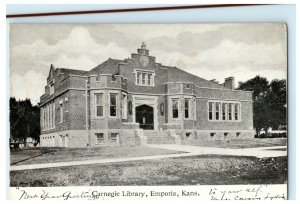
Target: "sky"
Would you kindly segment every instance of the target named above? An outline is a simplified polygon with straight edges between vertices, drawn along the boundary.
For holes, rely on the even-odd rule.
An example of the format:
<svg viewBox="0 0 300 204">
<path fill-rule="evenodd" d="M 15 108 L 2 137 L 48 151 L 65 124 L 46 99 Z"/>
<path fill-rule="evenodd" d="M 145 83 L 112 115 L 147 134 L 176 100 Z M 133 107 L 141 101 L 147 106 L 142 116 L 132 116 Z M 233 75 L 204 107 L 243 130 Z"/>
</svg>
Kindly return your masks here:
<svg viewBox="0 0 300 204">
<path fill-rule="evenodd" d="M 10 95 L 20 99 L 30 98 L 33 104 L 38 104 L 40 96 L 44 93 L 44 89 L 51 64 L 58 68 L 67 68 L 84 70 L 88 71 L 109 58 L 118 59 L 125 59 L 130 57 L 132 53 L 136 53 L 142 42 L 146 43 L 151 55 L 156 57 L 156 62 L 169 66 L 175 66 L 188 72 L 208 80 L 215 79 L 223 84 L 225 77 L 234 76 L 237 88 L 239 81 L 245 81 L 259 75 L 266 78 L 270 81 L 274 79 L 287 79 L 287 36 L 286 25 L 282 23 L 261 23 L 251 24 L 244 23 L 242 24 L 46 24 L 12 24 L 10 30 L 9 48 L 10 78 Z"/>
</svg>

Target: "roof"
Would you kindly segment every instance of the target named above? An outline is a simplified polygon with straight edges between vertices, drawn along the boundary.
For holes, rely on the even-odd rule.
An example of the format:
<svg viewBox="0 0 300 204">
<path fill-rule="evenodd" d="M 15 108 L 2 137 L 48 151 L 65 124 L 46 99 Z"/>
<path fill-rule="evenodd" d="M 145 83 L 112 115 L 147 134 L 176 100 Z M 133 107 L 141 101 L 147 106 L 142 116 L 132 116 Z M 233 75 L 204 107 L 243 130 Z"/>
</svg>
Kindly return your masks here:
<svg viewBox="0 0 300 204">
<path fill-rule="evenodd" d="M 168 71 L 168 81 L 166 82 L 189 82 L 193 83 L 197 86 L 202 87 L 219 88 L 223 88 L 225 87 L 221 84 L 204 79 L 198 76 L 194 75 L 176 67 L 164 66 L 163 64 L 162 67 L 167 69 Z M 72 69 L 61 68 L 61 72 L 67 75 L 69 74 L 80 75 L 92 75 L 105 74 L 109 74 L 113 75 L 119 73 L 119 68 L 118 64 L 120 63 L 124 63 L 124 60 L 114 59 L 110 58 L 98 65 L 89 71 L 78 70 Z"/>
<path fill-rule="evenodd" d="M 88 75 L 99 74 L 115 74 L 119 72 L 119 69 L 118 64 L 120 63 L 124 63 L 124 61 L 123 60 L 113 59 L 109 58 L 109 59 L 100 64 L 91 70 L 87 73 Z"/>
<path fill-rule="evenodd" d="M 176 67 L 166 67 L 168 70 L 168 82 L 189 82 L 193 83 L 198 86 L 201 87 L 220 88 L 224 88 L 224 86 L 220 84 L 204 79 L 195 75 L 189 73 L 183 70 Z"/>
<path fill-rule="evenodd" d="M 87 73 L 87 71 L 81 70 L 72 69 L 64 68 L 60 68 L 61 73 L 63 73 L 67 75 L 71 74 L 76 75 L 83 75 Z"/>
</svg>

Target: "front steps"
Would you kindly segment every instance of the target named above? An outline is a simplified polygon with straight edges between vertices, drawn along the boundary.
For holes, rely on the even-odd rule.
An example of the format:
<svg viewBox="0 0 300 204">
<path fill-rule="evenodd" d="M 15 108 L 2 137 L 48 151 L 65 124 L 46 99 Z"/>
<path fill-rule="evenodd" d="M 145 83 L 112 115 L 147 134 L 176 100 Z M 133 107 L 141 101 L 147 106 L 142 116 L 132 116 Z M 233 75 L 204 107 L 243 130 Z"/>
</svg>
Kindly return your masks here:
<svg viewBox="0 0 300 204">
<path fill-rule="evenodd" d="M 175 138 L 172 137 L 165 132 L 163 131 L 148 130 L 144 130 L 144 135 L 147 139 L 147 144 L 175 144 Z"/>
</svg>

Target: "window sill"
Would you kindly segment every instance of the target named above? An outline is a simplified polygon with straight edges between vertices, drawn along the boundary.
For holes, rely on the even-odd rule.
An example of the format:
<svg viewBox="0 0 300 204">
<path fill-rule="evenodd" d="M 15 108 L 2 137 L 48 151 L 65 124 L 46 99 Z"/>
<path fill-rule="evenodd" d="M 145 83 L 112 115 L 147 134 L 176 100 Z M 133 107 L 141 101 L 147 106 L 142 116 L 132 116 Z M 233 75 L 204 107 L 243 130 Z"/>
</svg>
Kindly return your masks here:
<svg viewBox="0 0 300 204">
<path fill-rule="evenodd" d="M 208 120 L 208 122 L 243 122 L 240 120 Z"/>
<path fill-rule="evenodd" d="M 135 84 L 136 86 L 149 87 L 155 87 L 155 85 L 145 85 L 139 84 Z"/>
<path fill-rule="evenodd" d="M 106 117 L 102 116 L 96 116 L 98 117 L 93 117 L 93 119 L 104 119 Z"/>
<path fill-rule="evenodd" d="M 116 116 L 108 116 L 108 118 L 118 119 L 120 117 Z"/>
<path fill-rule="evenodd" d="M 195 119 L 191 118 L 184 118 L 184 120 L 189 121 L 193 121 Z"/>
<path fill-rule="evenodd" d="M 169 118 L 169 120 L 178 121 L 182 121 L 182 119 L 180 118 Z"/>
</svg>

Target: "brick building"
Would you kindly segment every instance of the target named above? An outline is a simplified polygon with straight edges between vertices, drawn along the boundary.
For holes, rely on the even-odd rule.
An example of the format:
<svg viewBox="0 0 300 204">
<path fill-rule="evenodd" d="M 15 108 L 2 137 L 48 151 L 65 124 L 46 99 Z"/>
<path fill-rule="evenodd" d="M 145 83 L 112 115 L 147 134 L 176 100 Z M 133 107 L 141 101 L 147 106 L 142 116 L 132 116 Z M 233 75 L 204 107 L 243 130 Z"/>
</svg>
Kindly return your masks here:
<svg viewBox="0 0 300 204">
<path fill-rule="evenodd" d="M 174 67 L 166 66 L 156 62 L 154 57 L 150 55 L 144 42 L 141 47 L 127 59 L 123 60 L 109 59 L 89 71 L 60 68 L 56 68 L 51 65 L 44 94 L 40 97 L 41 127 L 40 146 L 78 147 L 110 145 L 134 145 L 146 143 L 175 143 L 182 144 L 191 143 L 198 140 L 214 140 L 253 137 L 253 111 L 252 92 L 234 90 L 234 77 L 227 77 L 224 83 L 220 84 L 213 80 L 209 81 Z"/>
</svg>

